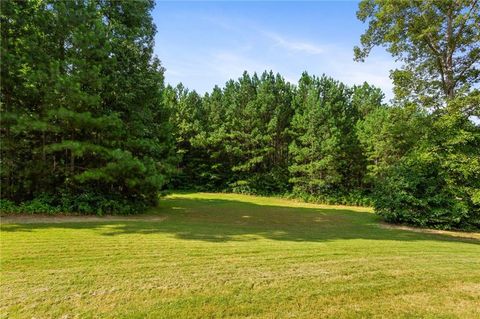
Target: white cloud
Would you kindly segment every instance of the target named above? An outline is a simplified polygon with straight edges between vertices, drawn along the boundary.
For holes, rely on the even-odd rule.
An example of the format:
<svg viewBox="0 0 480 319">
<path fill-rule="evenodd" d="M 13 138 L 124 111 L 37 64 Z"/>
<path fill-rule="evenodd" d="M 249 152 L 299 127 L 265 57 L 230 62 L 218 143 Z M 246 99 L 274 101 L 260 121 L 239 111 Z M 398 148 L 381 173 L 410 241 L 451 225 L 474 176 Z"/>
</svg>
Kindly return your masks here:
<svg viewBox="0 0 480 319">
<path fill-rule="evenodd" d="M 167 69 L 166 81 L 173 84 L 181 81 L 188 87 L 201 93 L 211 91 L 214 85 L 223 86 L 226 81 L 239 78 L 245 70 L 251 74 L 255 72 L 260 73 L 266 70 L 278 72 L 289 82 L 296 83 L 304 70 L 313 75 L 325 74 L 350 85 L 361 84 L 365 81 L 382 89 L 388 99 L 392 98 L 392 84 L 388 72 L 396 66 L 392 58 L 384 51 L 376 51 L 363 63 L 353 61 L 353 44 L 345 39 L 327 38 L 321 39 L 315 38 L 309 39 L 306 34 L 284 33 L 248 20 L 244 17 L 229 19 L 215 12 L 199 16 L 195 15 L 187 18 L 202 20 L 198 23 L 203 29 L 194 30 L 195 35 L 188 33 L 196 47 L 185 47 L 182 41 L 164 41 L 157 49 Z M 196 43 L 202 32 L 208 32 L 212 28 L 212 33 L 207 37 L 207 41 Z"/>
<path fill-rule="evenodd" d="M 312 55 L 316 55 L 320 54 L 325 53 L 326 49 L 324 46 L 321 46 L 311 42 L 288 39 L 278 34 L 270 32 L 262 32 L 266 37 L 274 41 L 275 44 L 286 49 L 290 51 L 294 51 L 301 52 Z"/>
<path fill-rule="evenodd" d="M 327 43 L 319 44 L 312 41 L 288 38 L 277 33 L 264 30 L 259 32 L 272 41 L 275 45 L 284 49 L 288 52 L 294 52 L 293 56 L 276 51 L 277 57 L 284 56 L 283 63 L 278 64 L 282 69 L 275 70 L 286 76 L 291 83 L 296 83 L 300 77 L 302 71 L 306 71 L 310 74 L 318 75 L 325 74 L 343 82 L 349 85 L 359 85 L 367 82 L 380 88 L 386 95 L 387 100 L 393 98 L 392 90 L 393 86 L 391 79 L 389 77 L 389 70 L 394 69 L 396 65 L 394 61 L 386 55 L 378 54 L 380 52 L 372 52 L 371 56 L 364 62 L 357 62 L 353 61 L 353 51 L 352 47 L 341 45 L 338 43 Z"/>
</svg>

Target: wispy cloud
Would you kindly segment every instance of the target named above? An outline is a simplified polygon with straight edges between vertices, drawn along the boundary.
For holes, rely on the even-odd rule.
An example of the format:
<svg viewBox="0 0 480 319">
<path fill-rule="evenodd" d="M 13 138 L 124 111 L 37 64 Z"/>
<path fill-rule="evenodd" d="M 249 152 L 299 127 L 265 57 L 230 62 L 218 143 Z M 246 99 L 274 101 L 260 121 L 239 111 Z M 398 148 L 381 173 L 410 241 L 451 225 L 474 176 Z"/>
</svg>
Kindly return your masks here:
<svg viewBox="0 0 480 319">
<path fill-rule="evenodd" d="M 326 52 L 326 47 L 310 42 L 298 40 L 288 39 L 278 34 L 271 32 L 262 32 L 266 37 L 273 41 L 277 45 L 286 49 L 290 51 L 295 51 L 304 53 L 312 55 L 316 55 L 321 54 Z"/>
<path fill-rule="evenodd" d="M 214 85 L 223 85 L 228 79 L 237 79 L 245 70 L 251 73 L 272 70 L 279 73 L 292 83 L 296 83 L 304 70 L 311 74 L 320 75 L 324 73 L 349 85 L 360 84 L 366 81 L 384 90 L 388 99 L 392 97 L 392 82 L 389 78 L 389 70 L 395 68 L 395 63 L 388 54 L 380 50 L 372 53 L 365 63 L 354 62 L 352 48 L 358 41 L 357 37 L 350 37 L 343 32 L 341 37 L 334 32 L 317 34 L 311 32 L 312 20 L 308 28 L 285 28 L 286 25 L 255 17 L 251 10 L 244 14 L 238 14 L 232 10 L 220 9 L 212 5 L 212 10 L 205 10 L 203 5 L 199 10 L 182 9 L 175 11 L 176 15 L 170 13 L 170 19 L 160 19 L 156 50 L 166 67 L 166 82 L 174 84 L 182 82 L 188 87 L 202 93 L 210 91 Z M 299 26 L 304 21 L 297 21 Z M 352 29 L 352 33 L 358 31 Z"/>
</svg>

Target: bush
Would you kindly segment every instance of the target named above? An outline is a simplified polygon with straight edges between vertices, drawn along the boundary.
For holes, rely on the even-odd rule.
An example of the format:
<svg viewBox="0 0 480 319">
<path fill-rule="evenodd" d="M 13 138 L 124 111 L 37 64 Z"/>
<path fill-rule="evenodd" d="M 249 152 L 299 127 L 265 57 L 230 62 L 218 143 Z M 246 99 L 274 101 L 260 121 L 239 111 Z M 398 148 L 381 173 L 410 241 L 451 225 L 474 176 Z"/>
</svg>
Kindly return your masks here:
<svg viewBox="0 0 480 319">
<path fill-rule="evenodd" d="M 17 213 L 40 214 L 56 214 L 62 212 L 61 208 L 57 206 L 52 204 L 52 198 L 47 195 L 41 195 L 29 201 L 27 201 L 17 204 L 12 201 L 4 199 L 0 199 L 0 212 L 7 214 Z"/>
<path fill-rule="evenodd" d="M 70 194 L 64 194 L 61 199 L 61 205 L 65 211 L 83 214 L 94 214 L 99 215 L 110 214 L 129 215 L 144 212 L 149 206 L 144 200 L 132 198 L 121 198 L 118 196 L 106 196 L 103 194 L 96 194 L 92 192 L 87 192 L 75 196 Z"/>
<path fill-rule="evenodd" d="M 385 176 L 377 182 L 375 191 L 374 206 L 376 213 L 380 215 L 388 222 L 409 224 L 419 226 L 445 229 L 456 228 L 467 228 L 478 227 L 475 211 L 467 197 L 458 195 L 457 187 L 451 188 L 448 182 L 448 172 L 443 171 L 440 159 L 435 154 L 416 151 L 410 154 L 388 169 Z"/>
<path fill-rule="evenodd" d="M 246 194 L 248 195 L 255 194 L 257 193 L 255 189 L 251 187 L 250 183 L 248 181 L 240 180 L 230 184 L 229 185 L 231 192 L 241 194 Z"/>
<path fill-rule="evenodd" d="M 300 192 L 296 192 L 290 193 L 285 197 L 291 199 L 300 199 L 305 202 L 314 203 L 326 204 L 331 205 L 341 205 L 364 206 L 372 206 L 373 202 L 371 195 L 358 191 L 354 191 L 349 193 L 325 194 L 308 194 L 304 192 Z"/>
<path fill-rule="evenodd" d="M 260 174 L 253 174 L 246 180 L 238 180 L 228 185 L 230 187 L 226 190 L 236 193 L 261 195 L 263 196 L 283 194 L 287 192 L 289 188 L 287 172 L 280 169 L 273 168 L 271 172 Z"/>
<path fill-rule="evenodd" d="M 9 214 L 10 213 L 14 213 L 18 212 L 18 206 L 12 201 L 5 199 L 0 199 L 0 213 L 5 214 L 5 213 Z"/>
<path fill-rule="evenodd" d="M 115 214 L 126 215 L 140 213 L 144 212 L 148 207 L 144 200 L 129 199 L 125 199 L 113 197 L 108 198 L 103 195 L 89 192 L 77 195 L 69 194 L 62 194 L 58 196 L 54 196 L 49 194 L 42 194 L 29 201 L 22 202 L 18 204 L 6 199 L 0 199 L 0 213 L 5 214 L 13 214 L 17 213 L 22 214 L 54 214 L 69 213 L 89 215 L 94 215 Z"/>
<path fill-rule="evenodd" d="M 36 214 L 57 214 L 61 212 L 61 208 L 53 206 L 50 205 L 44 202 L 40 199 L 34 199 L 34 200 L 22 203 L 19 207 L 17 211 L 21 213 Z"/>
</svg>

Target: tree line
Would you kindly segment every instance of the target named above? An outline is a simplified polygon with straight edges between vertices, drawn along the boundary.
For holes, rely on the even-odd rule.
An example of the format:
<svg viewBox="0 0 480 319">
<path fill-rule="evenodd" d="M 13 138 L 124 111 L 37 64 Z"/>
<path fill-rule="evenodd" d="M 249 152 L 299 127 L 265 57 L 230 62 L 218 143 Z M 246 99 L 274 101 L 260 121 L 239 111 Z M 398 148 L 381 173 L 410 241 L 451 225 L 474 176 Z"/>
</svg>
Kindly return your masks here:
<svg viewBox="0 0 480 319">
<path fill-rule="evenodd" d="M 383 96 L 381 90 L 366 83 L 361 86 L 350 87 L 325 75 L 318 77 L 304 73 L 296 85 L 289 84 L 281 75 L 266 71 L 260 75 L 244 73 L 240 79 L 228 81 L 223 88 L 215 87 L 213 91 L 201 96 L 180 84 L 176 87 L 167 86 L 164 92 L 165 102 L 171 109 L 178 154 L 181 155 L 177 168 L 179 173 L 172 183 L 173 188 L 178 188 L 263 194 L 278 194 L 293 192 L 298 195 L 309 195 L 334 201 L 342 201 L 341 197 L 356 194 L 360 195 L 372 186 L 366 175 L 368 162 L 359 140 L 359 130 L 365 130 L 361 125 L 370 113 L 379 108 L 387 108 L 382 102 Z M 364 199 L 359 197 L 358 205 Z"/>
<path fill-rule="evenodd" d="M 349 86 L 324 75 L 319 77 L 304 73 L 295 85 L 271 71 L 260 74 L 245 74 L 203 95 L 179 85 L 164 85 L 164 69 L 153 53 L 154 25 L 150 14 L 154 1 L 1 1 L 1 211 L 6 212 L 56 213 L 64 212 L 129 214 L 141 212 L 155 204 L 160 193 L 168 189 L 186 189 L 280 195 L 327 203 L 370 205 L 388 221 L 443 228 L 474 228 L 480 226 L 480 128 L 478 124 L 480 93 L 478 89 L 480 52 L 479 9 L 475 1 L 437 1 L 401 2 L 363 0 L 356 15 L 369 26 L 354 51 L 356 60 L 364 60 L 373 47 L 382 45 L 404 65 L 391 73 L 396 99 L 387 103 L 381 90 L 369 84 Z"/>
</svg>

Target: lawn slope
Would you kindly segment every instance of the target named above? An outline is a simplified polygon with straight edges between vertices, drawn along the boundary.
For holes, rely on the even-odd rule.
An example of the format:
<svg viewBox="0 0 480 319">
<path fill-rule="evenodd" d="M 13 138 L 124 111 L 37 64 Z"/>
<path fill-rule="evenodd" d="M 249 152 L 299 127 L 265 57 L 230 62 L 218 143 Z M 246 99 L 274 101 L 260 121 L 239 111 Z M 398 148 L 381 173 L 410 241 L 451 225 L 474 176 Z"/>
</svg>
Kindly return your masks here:
<svg viewBox="0 0 480 319">
<path fill-rule="evenodd" d="M 272 198 L 225 194 L 172 194 L 148 215 L 125 218 L 4 218 L 1 227 L 1 289 L 0 318 L 93 318 L 97 317 L 118 318 L 326 318 L 372 317 L 480 318 L 480 234 L 444 233 L 430 233 L 385 227 L 368 208 L 313 205 Z"/>
</svg>

